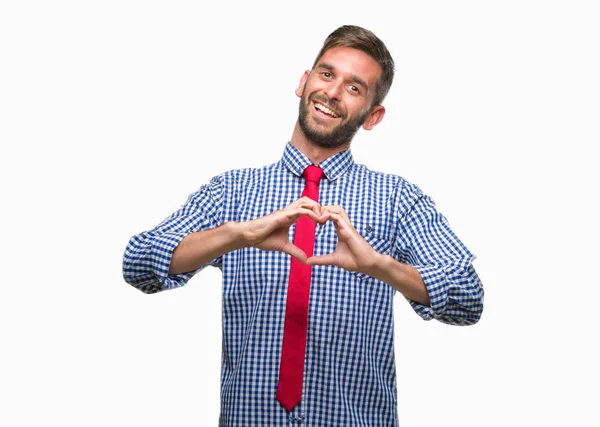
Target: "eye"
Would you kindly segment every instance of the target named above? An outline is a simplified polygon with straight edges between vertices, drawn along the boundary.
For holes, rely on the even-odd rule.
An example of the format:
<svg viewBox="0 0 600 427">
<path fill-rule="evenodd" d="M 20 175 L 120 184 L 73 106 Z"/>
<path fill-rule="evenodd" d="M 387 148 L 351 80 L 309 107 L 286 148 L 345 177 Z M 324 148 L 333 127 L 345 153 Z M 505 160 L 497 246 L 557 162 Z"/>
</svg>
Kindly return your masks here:
<svg viewBox="0 0 600 427">
<path fill-rule="evenodd" d="M 326 71 L 321 74 L 326 78 L 328 78 L 328 79 L 333 77 L 333 76 L 330 72 Z"/>
<path fill-rule="evenodd" d="M 349 87 L 350 91 L 351 91 L 358 94 L 360 92 L 358 87 L 354 85 L 350 85 Z"/>
</svg>

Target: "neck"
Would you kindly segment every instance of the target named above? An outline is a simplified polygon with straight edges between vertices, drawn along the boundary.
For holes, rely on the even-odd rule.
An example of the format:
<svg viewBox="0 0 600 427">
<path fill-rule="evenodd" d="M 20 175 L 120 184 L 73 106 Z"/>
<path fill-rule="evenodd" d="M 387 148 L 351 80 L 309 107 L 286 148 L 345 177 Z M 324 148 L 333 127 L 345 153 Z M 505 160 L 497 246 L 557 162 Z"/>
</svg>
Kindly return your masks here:
<svg viewBox="0 0 600 427">
<path fill-rule="evenodd" d="M 342 146 L 334 148 L 327 148 L 321 147 L 306 138 L 300 127 L 299 122 L 297 121 L 293 131 L 292 137 L 290 143 L 301 152 L 307 156 L 315 165 L 319 165 L 322 161 L 342 151 L 347 150 L 350 146 L 350 141 Z"/>
</svg>

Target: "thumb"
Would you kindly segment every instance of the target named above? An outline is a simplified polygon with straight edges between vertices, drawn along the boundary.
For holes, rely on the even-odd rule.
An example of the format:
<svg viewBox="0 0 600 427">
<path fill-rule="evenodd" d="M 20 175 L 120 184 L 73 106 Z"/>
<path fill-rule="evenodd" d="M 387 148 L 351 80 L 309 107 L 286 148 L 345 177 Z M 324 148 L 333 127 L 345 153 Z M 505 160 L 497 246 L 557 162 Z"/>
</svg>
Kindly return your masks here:
<svg viewBox="0 0 600 427">
<path fill-rule="evenodd" d="M 292 243 L 288 241 L 281 249 L 281 251 L 286 253 L 297 259 L 304 264 L 306 264 L 307 258 L 307 257 L 304 251 L 303 251 Z"/>
<path fill-rule="evenodd" d="M 306 264 L 309 265 L 335 265 L 334 262 L 334 256 L 331 254 L 325 254 L 327 255 L 317 256 L 313 256 L 307 259 Z"/>
</svg>

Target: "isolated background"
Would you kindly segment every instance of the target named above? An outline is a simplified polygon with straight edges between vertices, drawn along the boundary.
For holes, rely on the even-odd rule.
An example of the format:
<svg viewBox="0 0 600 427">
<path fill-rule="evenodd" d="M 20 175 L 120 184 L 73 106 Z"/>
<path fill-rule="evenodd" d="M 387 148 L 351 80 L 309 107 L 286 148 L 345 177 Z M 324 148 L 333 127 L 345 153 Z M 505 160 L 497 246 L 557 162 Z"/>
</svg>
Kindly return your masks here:
<svg viewBox="0 0 600 427">
<path fill-rule="evenodd" d="M 130 236 L 155 226 L 212 176 L 231 168 L 266 165 L 278 160 L 295 124 L 298 100 L 293 91 L 327 35 L 341 24 L 365 25 L 385 41 L 396 61 L 397 72 L 384 121 L 371 132 L 360 131 L 352 146 L 355 160 L 374 169 L 401 175 L 431 195 L 463 241 L 478 257 L 474 264 L 486 287 L 484 318 L 476 326 L 460 328 L 420 320 L 400 295 L 396 300 L 396 344 L 400 425 L 404 427 L 559 426 L 596 426 L 599 368 L 597 305 L 600 297 L 598 272 L 597 147 L 600 140 L 600 33 L 597 1 L 403 1 L 393 2 L 301 2 L 95 1 L 24 1 L 4 1 L 0 6 L 0 116 L 2 215 L 2 292 L 0 299 L 0 426 L 216 426 L 218 418 L 220 354 L 220 271 L 206 269 L 184 288 L 147 296 L 122 281 L 121 256 Z"/>
</svg>

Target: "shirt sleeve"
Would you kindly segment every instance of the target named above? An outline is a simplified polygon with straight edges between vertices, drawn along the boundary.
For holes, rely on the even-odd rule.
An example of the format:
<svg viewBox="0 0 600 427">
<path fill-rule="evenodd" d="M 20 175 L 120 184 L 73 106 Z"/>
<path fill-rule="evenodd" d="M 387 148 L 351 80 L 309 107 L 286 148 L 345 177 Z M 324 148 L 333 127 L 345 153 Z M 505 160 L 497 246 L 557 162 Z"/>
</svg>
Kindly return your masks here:
<svg viewBox="0 0 600 427">
<path fill-rule="evenodd" d="M 222 221 L 223 187 L 223 179 L 221 175 L 212 179 L 209 184 L 203 186 L 196 192 L 190 195 L 186 203 L 178 210 L 168 217 L 153 229 L 133 236 L 126 247 L 123 260 L 123 276 L 126 282 L 145 293 L 153 293 L 185 285 L 189 279 L 199 271 L 209 265 L 221 267 L 222 257 L 218 257 L 195 271 L 186 273 L 169 275 L 169 268 L 173 251 L 179 244 L 184 237 L 193 232 L 214 228 L 220 225 Z"/>
<path fill-rule="evenodd" d="M 472 264 L 475 257 L 458 238 L 451 229 L 446 218 L 437 210 L 434 201 L 420 191 L 403 189 L 403 199 L 407 201 L 400 215 L 396 245 L 399 260 L 416 268 L 419 272 L 426 286 L 430 299 L 430 308 L 408 299 L 416 313 L 426 320 L 436 319 L 444 323 L 456 325 L 468 325 L 476 323 L 481 317 L 484 293 L 482 284 Z"/>
</svg>

